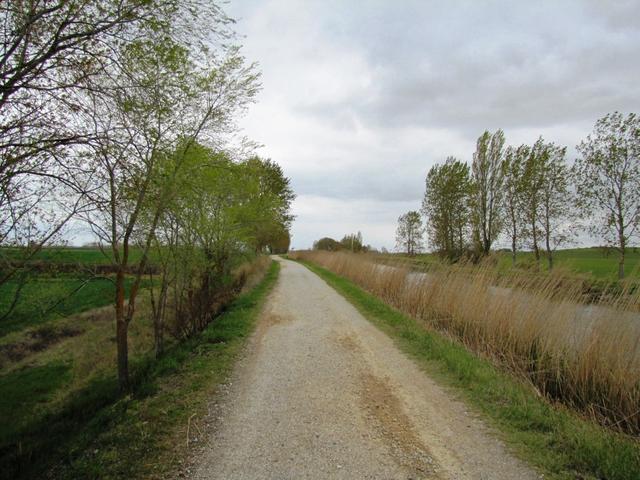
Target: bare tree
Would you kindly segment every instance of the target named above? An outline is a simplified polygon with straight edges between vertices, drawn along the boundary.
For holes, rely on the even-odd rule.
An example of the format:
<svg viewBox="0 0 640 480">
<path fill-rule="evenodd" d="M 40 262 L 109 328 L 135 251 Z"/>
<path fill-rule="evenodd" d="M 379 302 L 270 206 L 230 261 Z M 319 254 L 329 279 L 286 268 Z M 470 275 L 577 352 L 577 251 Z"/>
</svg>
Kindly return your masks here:
<svg viewBox="0 0 640 480">
<path fill-rule="evenodd" d="M 576 147 L 582 156 L 575 163 L 574 170 L 578 196 L 585 213 L 596 216 L 598 221 L 593 223 L 590 229 L 593 234 L 601 235 L 608 244 L 615 246 L 619 253 L 618 275 L 620 279 L 624 278 L 625 253 L 630 241 L 638 235 L 640 224 L 640 118 L 637 114 L 631 113 L 625 116 L 617 111 L 603 117 L 596 122 L 593 132 Z"/>
<path fill-rule="evenodd" d="M 104 64 L 109 62 L 111 46 L 131 23 L 144 16 L 150 6 L 147 2 L 131 0 L 59 1 L 25 0 L 7 0 L 0 4 L 0 244 L 14 247 L 10 256 L 0 253 L 0 285 L 10 281 L 17 284 L 12 306 L 16 304 L 21 288 L 28 277 L 28 262 L 47 244 L 61 240 L 67 222 L 90 207 L 83 196 L 87 187 L 86 178 L 81 175 L 85 166 L 77 158 L 78 152 L 89 140 L 81 98 L 89 86 L 88 81 L 103 70 Z M 4 318 L 12 312 L 10 308 L 0 314 Z"/>
</svg>

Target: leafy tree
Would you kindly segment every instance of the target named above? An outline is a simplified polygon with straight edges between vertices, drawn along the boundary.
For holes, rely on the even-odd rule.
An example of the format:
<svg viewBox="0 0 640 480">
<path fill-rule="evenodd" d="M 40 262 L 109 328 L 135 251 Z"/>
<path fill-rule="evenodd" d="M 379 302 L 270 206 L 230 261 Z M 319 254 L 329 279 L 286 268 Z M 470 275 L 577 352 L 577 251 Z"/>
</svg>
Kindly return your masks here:
<svg viewBox="0 0 640 480">
<path fill-rule="evenodd" d="M 522 145 L 516 148 L 510 146 L 506 149 L 504 159 L 502 164 L 503 184 L 504 190 L 503 197 L 506 220 L 511 241 L 512 262 L 515 266 L 517 249 L 521 240 L 523 225 L 522 227 L 523 217 L 522 213 L 524 200 L 524 165 L 530 153 L 530 147 Z"/>
<path fill-rule="evenodd" d="M 265 225 L 270 222 L 278 227 L 280 219 L 273 216 L 273 211 L 265 206 L 265 192 L 260 186 L 265 180 L 263 171 L 253 162 L 233 162 L 229 154 L 195 143 L 185 153 L 181 168 L 171 181 L 176 193 L 169 197 L 156 231 L 155 256 L 161 260 L 160 284 L 151 295 L 157 346 L 161 346 L 166 316 L 173 319 L 170 329 L 177 337 L 189 336 L 202 330 L 212 319 L 220 306 L 220 300 L 235 288 L 233 270 L 238 258 L 252 256 L 255 249 L 255 224 Z M 289 244 L 289 231 L 282 231 L 279 237 L 273 239 L 272 251 L 278 248 L 285 252 Z M 159 183 L 164 182 L 164 175 L 159 175 Z M 282 214 L 288 216 L 289 212 L 283 209 Z"/>
<path fill-rule="evenodd" d="M 526 235 L 533 250 L 536 263 L 539 267 L 540 259 L 540 250 L 539 243 L 542 233 L 540 229 L 541 205 L 541 194 L 544 184 L 544 168 L 548 160 L 549 152 L 542 137 L 540 137 L 531 148 L 524 164 L 522 188 L 522 211 L 526 227 Z"/>
<path fill-rule="evenodd" d="M 578 196 L 585 214 L 597 217 L 590 229 L 592 233 L 602 236 L 607 243 L 615 246 L 619 253 L 618 275 L 620 279 L 624 278 L 625 254 L 630 241 L 637 236 L 640 225 L 640 118 L 637 114 L 631 113 L 625 116 L 617 111 L 606 115 L 597 121 L 591 134 L 576 147 L 582 156 L 574 164 L 574 170 Z"/>
<path fill-rule="evenodd" d="M 253 197 L 255 218 L 246 220 L 252 224 L 253 236 L 253 242 L 256 252 L 260 252 L 278 242 L 282 246 L 282 241 L 288 237 L 288 232 L 294 217 L 290 213 L 291 204 L 296 197 L 290 185 L 290 179 L 285 176 L 281 167 L 276 163 L 269 159 L 264 160 L 256 156 L 246 161 L 246 167 L 252 171 L 253 177 L 257 180 L 255 184 L 256 190 Z"/>
<path fill-rule="evenodd" d="M 570 214 L 572 210 L 572 200 L 569 188 L 569 171 L 565 161 L 566 147 L 560 147 L 548 142 L 545 146 L 546 152 L 543 158 L 545 162 L 541 167 L 540 210 L 540 228 L 545 240 L 545 246 L 549 269 L 553 269 L 553 251 L 559 246 L 569 241 L 571 230 Z"/>
<path fill-rule="evenodd" d="M 291 238 L 289 230 L 281 229 L 280 233 L 276 236 L 271 239 L 268 247 L 270 253 L 275 254 L 283 254 L 287 253 L 290 247 Z"/>
<path fill-rule="evenodd" d="M 363 242 L 363 238 L 361 232 L 359 231 L 355 234 L 347 234 L 341 239 L 340 244 L 343 249 L 352 251 L 353 252 L 359 252 L 366 251 L 366 248 Z"/>
<path fill-rule="evenodd" d="M 219 52 L 206 46 L 209 38 L 219 28 L 225 30 L 227 18 L 210 4 L 201 3 L 202 10 L 184 9 L 184 4 L 167 2 L 133 34 L 133 40 L 119 45 L 115 52 L 118 58 L 105 75 L 99 77 L 88 97 L 93 107 L 91 120 L 95 130 L 90 159 L 93 163 L 90 176 L 93 183 L 90 197 L 96 211 L 84 217 L 103 244 L 108 245 L 116 274 L 116 289 L 115 308 L 118 357 L 118 376 L 121 389 L 128 388 L 128 327 L 135 312 L 137 294 L 157 228 L 168 205 L 177 193 L 175 180 L 187 162 L 191 148 L 200 140 L 212 140 L 233 131 L 233 116 L 251 102 L 258 88 L 257 77 L 252 66 L 246 67 L 236 47 L 221 46 Z M 125 302 L 124 276 L 131 268 L 135 273 L 134 283 Z M 142 250 L 141 260 L 130 266 L 130 249 L 136 243 Z M 208 14 L 207 25 L 198 25 L 198 14 Z"/>
<path fill-rule="evenodd" d="M 397 248 L 412 256 L 421 251 L 423 239 L 424 229 L 422 219 L 420 213 L 416 211 L 410 211 L 398 217 L 398 226 L 396 232 L 396 236 Z"/>
<path fill-rule="evenodd" d="M 486 130 L 478 139 L 476 151 L 473 156 L 472 173 L 473 194 L 472 199 L 472 213 L 474 241 L 478 244 L 479 250 L 485 255 L 489 253 L 492 245 L 500 233 L 502 226 L 501 209 L 503 182 L 502 162 L 503 158 L 504 134 L 501 129 L 492 134 Z"/>
<path fill-rule="evenodd" d="M 459 258 L 464 252 L 468 244 L 471 184 L 468 165 L 452 157 L 448 157 L 444 164 L 432 167 L 428 173 L 426 180 L 426 190 L 422 205 L 422 211 L 427 219 L 427 231 L 430 243 L 434 249 L 442 255 L 452 260 Z"/>
<path fill-rule="evenodd" d="M 342 249 L 341 243 L 336 240 L 329 237 L 324 237 L 314 242 L 313 247 L 314 250 L 335 251 Z"/>
</svg>

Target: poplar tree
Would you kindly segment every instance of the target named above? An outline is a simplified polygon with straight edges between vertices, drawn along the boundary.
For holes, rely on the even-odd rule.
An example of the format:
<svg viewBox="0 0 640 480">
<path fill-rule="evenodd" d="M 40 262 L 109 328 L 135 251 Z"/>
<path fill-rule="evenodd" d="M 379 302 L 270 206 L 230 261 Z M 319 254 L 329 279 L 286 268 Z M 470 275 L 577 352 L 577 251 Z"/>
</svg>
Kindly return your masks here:
<svg viewBox="0 0 640 480">
<path fill-rule="evenodd" d="M 505 141 L 503 130 L 499 130 L 492 134 L 486 130 L 478 139 L 476 151 L 473 156 L 473 160 L 471 169 L 473 190 L 472 201 L 472 215 L 474 240 L 480 252 L 485 255 L 490 253 L 491 247 L 500 233 L 502 226 L 501 206 L 503 190 L 503 172 L 502 168 L 503 154 L 503 148 Z"/>
</svg>

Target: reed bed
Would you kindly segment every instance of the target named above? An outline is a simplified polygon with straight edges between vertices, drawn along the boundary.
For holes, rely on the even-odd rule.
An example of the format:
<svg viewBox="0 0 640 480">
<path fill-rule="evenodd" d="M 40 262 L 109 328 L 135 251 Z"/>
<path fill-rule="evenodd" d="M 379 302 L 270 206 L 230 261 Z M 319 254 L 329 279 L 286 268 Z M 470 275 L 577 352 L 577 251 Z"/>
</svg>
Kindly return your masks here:
<svg viewBox="0 0 640 480">
<path fill-rule="evenodd" d="M 377 262 L 375 256 L 337 252 L 302 251 L 290 254 L 291 258 L 309 261 L 346 278 L 427 326 L 438 330 L 462 342 L 471 350 L 490 359 L 496 364 L 526 378 L 539 393 L 554 401 L 559 401 L 595 419 L 603 425 L 635 435 L 640 433 L 640 293 L 623 287 L 584 304 L 583 286 L 562 272 L 531 276 L 521 272 L 500 273 L 492 266 L 452 266 L 427 272 L 416 272 L 405 266 L 384 265 Z"/>
</svg>

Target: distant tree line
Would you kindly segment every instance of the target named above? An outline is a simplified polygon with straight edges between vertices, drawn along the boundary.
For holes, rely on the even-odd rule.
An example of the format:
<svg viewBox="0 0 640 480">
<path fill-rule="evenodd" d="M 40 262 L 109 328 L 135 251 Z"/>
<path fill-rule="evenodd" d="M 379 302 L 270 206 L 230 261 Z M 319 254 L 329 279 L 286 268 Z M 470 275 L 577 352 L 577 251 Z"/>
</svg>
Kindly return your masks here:
<svg viewBox="0 0 640 480">
<path fill-rule="evenodd" d="M 357 233 L 344 235 L 342 239 L 339 241 L 329 237 L 324 237 L 314 242 L 313 247 L 314 250 L 334 251 L 344 250 L 354 252 L 367 252 L 372 250 L 372 246 L 364 244 L 362 234 L 358 231 Z"/>
<path fill-rule="evenodd" d="M 255 64 L 247 64 L 238 47 L 231 20 L 216 3 L 206 0 L 111 0 L 46 2 L 9 0 L 0 3 L 0 40 L 0 246 L 13 246 L 11 259 L 0 250 L 0 286 L 13 281 L 16 300 L 28 276 L 28 262 L 45 246 L 62 240 L 68 225 L 88 224 L 115 271 L 115 317 L 119 381 L 122 389 L 128 388 L 128 328 L 135 312 L 138 293 L 152 250 L 161 258 L 162 274 L 153 306 L 157 329 L 157 353 L 162 353 L 162 322 L 170 314 L 182 321 L 184 334 L 191 333 L 210 321 L 216 293 L 227 278 L 237 252 L 285 252 L 289 247 L 290 207 L 294 194 L 280 167 L 272 161 L 246 155 L 245 143 L 235 150 L 225 147 L 237 129 L 235 121 L 253 101 L 261 86 Z M 125 294 L 125 275 L 133 274 L 133 287 Z M 139 260 L 132 261 L 133 247 L 143 252 Z M 16 249 L 22 251 L 21 264 L 15 262 Z M 11 315 L 11 306 L 2 316 Z"/>
<path fill-rule="evenodd" d="M 476 260 L 489 254 L 500 235 L 508 235 L 514 265 L 518 248 L 531 248 L 538 266 L 543 255 L 552 269 L 554 250 L 572 240 L 580 227 L 585 229 L 619 252 L 619 279 L 624 277 L 625 254 L 631 241 L 638 238 L 640 223 L 640 118 L 634 113 L 625 115 L 615 111 L 598 120 L 592 133 L 577 146 L 580 157 L 570 166 L 566 159 L 566 148 L 540 138 L 533 145 L 505 146 L 504 131 L 485 132 L 478 138 L 471 165 L 452 157 L 432 167 L 426 176 L 426 188 L 421 211 L 426 221 L 426 233 L 431 249 L 453 262 L 464 256 Z M 398 221 L 397 240 L 399 249 L 411 255 L 420 251 L 422 224 L 416 211 L 401 216 Z M 586 220 L 588 224 L 583 228 L 581 220 Z"/>
</svg>

